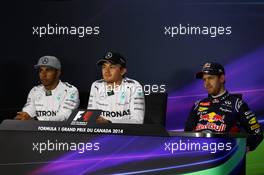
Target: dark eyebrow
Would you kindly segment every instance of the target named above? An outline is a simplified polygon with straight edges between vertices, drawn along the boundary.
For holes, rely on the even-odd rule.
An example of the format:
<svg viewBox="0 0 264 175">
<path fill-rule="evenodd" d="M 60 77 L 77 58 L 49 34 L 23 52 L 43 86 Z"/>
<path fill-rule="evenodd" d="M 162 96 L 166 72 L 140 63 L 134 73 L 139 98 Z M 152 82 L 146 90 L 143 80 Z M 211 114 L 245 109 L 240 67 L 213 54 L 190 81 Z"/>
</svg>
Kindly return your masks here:
<svg viewBox="0 0 264 175">
<path fill-rule="evenodd" d="M 106 62 L 102 64 L 102 66 L 113 65 L 110 63 Z"/>
</svg>

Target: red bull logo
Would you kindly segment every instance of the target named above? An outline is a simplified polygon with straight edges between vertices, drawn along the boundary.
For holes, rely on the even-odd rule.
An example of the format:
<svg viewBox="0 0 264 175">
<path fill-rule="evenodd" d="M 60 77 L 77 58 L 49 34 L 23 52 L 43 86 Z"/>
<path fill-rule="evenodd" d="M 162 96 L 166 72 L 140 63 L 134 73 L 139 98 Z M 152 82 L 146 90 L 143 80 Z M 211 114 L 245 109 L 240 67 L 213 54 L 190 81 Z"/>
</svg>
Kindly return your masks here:
<svg viewBox="0 0 264 175">
<path fill-rule="evenodd" d="M 216 112 L 213 112 L 203 115 L 200 116 L 200 120 L 198 121 L 203 121 L 201 120 L 206 121 L 207 121 L 211 123 L 219 121 L 222 123 L 224 123 L 224 116 L 221 116 L 215 113 Z"/>
<path fill-rule="evenodd" d="M 218 124 L 212 123 L 207 123 L 206 125 L 198 124 L 195 129 L 197 131 L 211 129 L 209 130 L 214 130 L 218 132 L 222 132 L 225 131 L 226 127 L 226 124 L 216 125 Z"/>
<path fill-rule="evenodd" d="M 205 125 L 200 123 L 197 125 L 195 130 L 197 131 L 202 130 L 211 129 L 209 130 L 214 130 L 220 132 L 225 131 L 226 127 L 226 124 L 224 124 L 224 117 L 226 116 L 223 116 L 219 115 L 214 112 L 212 112 L 204 115 L 200 115 L 200 117 L 199 121 L 207 121 L 207 123 Z M 215 124 L 217 123 L 214 123 L 218 121 L 222 123 L 219 125 Z"/>
</svg>

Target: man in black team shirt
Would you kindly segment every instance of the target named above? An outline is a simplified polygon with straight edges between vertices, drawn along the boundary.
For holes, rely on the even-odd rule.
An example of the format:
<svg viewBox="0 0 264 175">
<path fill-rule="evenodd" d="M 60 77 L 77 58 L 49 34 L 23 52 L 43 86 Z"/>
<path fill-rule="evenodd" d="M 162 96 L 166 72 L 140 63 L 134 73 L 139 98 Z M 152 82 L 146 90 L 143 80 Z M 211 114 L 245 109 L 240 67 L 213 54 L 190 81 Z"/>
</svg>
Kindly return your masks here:
<svg viewBox="0 0 264 175">
<path fill-rule="evenodd" d="M 249 134 L 250 134 L 247 140 L 247 149 L 251 151 L 255 149 L 261 142 L 263 138 L 263 132 L 260 125 L 257 120 L 256 116 L 254 114 L 249 108 L 247 104 L 237 95 L 233 94 L 229 94 L 224 85 L 225 83 L 225 74 L 224 67 L 217 63 L 206 63 L 203 67 L 201 72 L 196 73 L 196 79 L 203 79 L 204 83 L 204 86 L 208 92 L 208 97 L 202 100 L 197 101 L 194 105 L 191 110 L 188 118 L 185 125 L 185 131 L 195 131 L 218 132 L 228 132 L 235 133 L 239 132 L 241 127 Z"/>
</svg>

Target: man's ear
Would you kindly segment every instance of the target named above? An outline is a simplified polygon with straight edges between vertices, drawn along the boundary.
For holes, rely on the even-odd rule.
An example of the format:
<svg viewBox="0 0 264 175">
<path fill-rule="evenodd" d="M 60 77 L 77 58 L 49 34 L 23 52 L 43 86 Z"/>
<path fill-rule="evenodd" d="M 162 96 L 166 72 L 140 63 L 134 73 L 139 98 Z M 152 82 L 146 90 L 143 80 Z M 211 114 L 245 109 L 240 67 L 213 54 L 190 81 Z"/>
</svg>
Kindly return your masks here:
<svg viewBox="0 0 264 175">
<path fill-rule="evenodd" d="M 223 74 L 221 75 L 220 76 L 220 81 L 221 83 L 225 83 L 225 75 Z"/>
<path fill-rule="evenodd" d="M 57 70 L 57 75 L 56 76 L 59 80 L 59 78 L 61 74 L 61 70 Z"/>
<path fill-rule="evenodd" d="M 125 68 L 121 68 L 121 75 L 123 76 L 127 73 L 127 69 Z"/>
</svg>

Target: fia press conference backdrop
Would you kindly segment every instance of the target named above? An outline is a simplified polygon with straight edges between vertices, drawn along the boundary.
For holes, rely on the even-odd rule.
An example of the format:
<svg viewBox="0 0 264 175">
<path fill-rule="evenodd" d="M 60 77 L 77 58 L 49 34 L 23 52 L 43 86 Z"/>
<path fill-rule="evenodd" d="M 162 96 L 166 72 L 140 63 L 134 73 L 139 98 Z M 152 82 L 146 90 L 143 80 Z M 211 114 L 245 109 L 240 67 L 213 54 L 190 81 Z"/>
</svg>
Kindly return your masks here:
<svg viewBox="0 0 264 175">
<path fill-rule="evenodd" d="M 128 59 L 128 77 L 138 80 L 144 86 L 146 93 L 166 90 L 169 94 L 167 110 L 167 123 L 166 128 L 170 130 L 181 130 L 192 104 L 197 100 L 206 96 L 206 92 L 203 88 L 202 82 L 194 79 L 194 73 L 201 69 L 203 63 L 210 61 L 218 62 L 224 65 L 226 69 L 227 87 L 230 92 L 242 94 L 244 99 L 258 116 L 259 121 L 263 124 L 264 120 L 264 57 L 264 1 L 211 1 L 205 0 L 201 1 L 149 0 L 96 0 L 84 1 L 78 0 L 44 0 L 29 2 L 1 2 L 1 62 L 0 66 L 1 84 L 0 89 L 1 99 L 0 103 L 1 119 L 12 118 L 15 113 L 9 111 L 17 111 L 24 105 L 29 90 L 38 83 L 37 71 L 32 68 L 40 56 L 47 55 L 56 55 L 62 62 L 62 80 L 75 85 L 83 96 L 87 96 L 92 82 L 101 77 L 100 70 L 96 65 L 96 61 L 104 55 L 109 50 L 117 51 L 123 54 Z M 82 103 L 82 107 L 86 107 L 85 97 Z M 149 88 L 155 86 L 154 90 Z"/>
<path fill-rule="evenodd" d="M 163 92 L 165 88 L 169 95 L 167 113 L 167 130 L 181 130 L 190 108 L 195 101 L 206 96 L 206 92 L 203 88 L 202 82 L 194 79 L 195 72 L 201 69 L 203 63 L 210 61 L 219 62 L 225 66 L 227 81 L 226 85 L 230 92 L 241 93 L 261 122 L 264 122 L 264 85 L 263 81 L 264 77 L 264 33 L 264 1 L 241 1 L 237 2 L 223 1 L 188 1 L 160 0 L 156 1 L 150 0 L 95 0 L 91 1 L 71 0 L 41 0 L 43 1 L 2 3 L 1 18 L 1 84 L 0 88 L 1 100 L 0 104 L 1 114 L 1 119 L 13 117 L 10 113 L 4 115 L 9 111 L 20 110 L 26 101 L 26 97 L 30 89 L 38 83 L 37 71 L 32 68 L 40 56 L 47 55 L 54 55 L 61 59 L 63 68 L 62 80 L 75 85 L 79 90 L 82 97 L 86 97 L 82 101 L 82 107 L 86 107 L 86 100 L 92 82 L 101 77 L 100 70 L 96 65 L 96 61 L 103 56 L 109 50 L 118 51 L 128 58 L 128 77 L 138 80 L 144 87 L 146 92 Z"/>
</svg>

